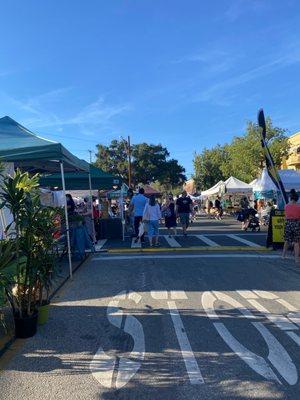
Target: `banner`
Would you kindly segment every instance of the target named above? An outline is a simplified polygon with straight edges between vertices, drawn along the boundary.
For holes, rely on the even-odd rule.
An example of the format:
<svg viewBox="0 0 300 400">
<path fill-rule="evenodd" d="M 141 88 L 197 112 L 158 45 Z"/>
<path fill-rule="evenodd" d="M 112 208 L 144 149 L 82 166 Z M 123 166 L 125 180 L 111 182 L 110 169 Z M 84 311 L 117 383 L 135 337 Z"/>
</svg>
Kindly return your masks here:
<svg viewBox="0 0 300 400">
<path fill-rule="evenodd" d="M 286 205 L 288 202 L 288 198 L 283 184 L 276 168 L 271 154 L 266 141 L 266 126 L 264 114 L 263 109 L 260 109 L 258 113 L 258 125 L 262 128 L 261 131 L 261 142 L 265 157 L 266 162 L 266 166 L 268 174 L 277 188 L 281 195 L 284 202 Z"/>
</svg>

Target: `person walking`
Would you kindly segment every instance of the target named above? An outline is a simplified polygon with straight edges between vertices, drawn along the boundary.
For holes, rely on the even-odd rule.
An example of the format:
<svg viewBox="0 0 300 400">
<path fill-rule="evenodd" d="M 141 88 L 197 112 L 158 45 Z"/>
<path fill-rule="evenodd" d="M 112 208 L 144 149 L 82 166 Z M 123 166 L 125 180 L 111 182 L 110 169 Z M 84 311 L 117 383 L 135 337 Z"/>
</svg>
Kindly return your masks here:
<svg viewBox="0 0 300 400">
<path fill-rule="evenodd" d="M 187 230 L 189 225 L 189 221 L 190 215 L 192 212 L 192 202 L 191 198 L 187 196 L 187 192 L 183 190 L 182 195 L 182 196 L 177 199 L 176 204 L 176 216 L 179 216 L 183 231 L 183 235 L 186 236 L 187 234 Z"/>
<path fill-rule="evenodd" d="M 151 195 L 149 202 L 145 206 L 143 214 L 143 220 L 148 226 L 147 228 L 150 247 L 154 247 L 153 246 L 157 247 L 159 246 L 158 242 L 159 234 L 159 221 L 162 217 L 161 210 L 159 205 L 156 200 L 154 195 Z"/>
<path fill-rule="evenodd" d="M 171 239 L 171 235 L 172 229 L 175 236 L 177 233 L 177 224 L 176 219 L 175 204 L 172 193 L 171 195 L 170 193 L 165 203 L 162 208 L 162 215 L 165 219 L 165 225 L 168 230 L 168 234 Z"/>
<path fill-rule="evenodd" d="M 138 240 L 139 232 L 139 227 L 140 223 L 143 219 L 143 214 L 145 207 L 145 206 L 148 202 L 148 200 L 144 195 L 144 188 L 140 188 L 138 194 L 134 195 L 131 200 L 129 210 L 132 215 L 133 213 L 134 221 L 134 226 L 136 241 Z M 141 238 L 141 242 L 144 242 L 144 233 Z"/>
<path fill-rule="evenodd" d="M 284 241 L 285 239 L 282 257 L 285 258 L 289 247 L 289 245 L 294 245 L 294 249 L 295 261 L 298 265 L 300 262 L 300 204 L 297 203 L 299 196 L 293 188 L 290 193 L 290 199 L 289 203 L 285 207 L 285 218 Z"/>
<path fill-rule="evenodd" d="M 222 219 L 223 211 L 223 210 L 220 198 L 218 195 L 215 201 L 215 211 L 216 209 L 215 219 L 221 220 Z"/>
<path fill-rule="evenodd" d="M 249 222 L 249 201 L 247 197 L 245 195 L 241 200 L 240 204 L 242 216 L 242 230 L 246 230 L 248 226 Z"/>
</svg>

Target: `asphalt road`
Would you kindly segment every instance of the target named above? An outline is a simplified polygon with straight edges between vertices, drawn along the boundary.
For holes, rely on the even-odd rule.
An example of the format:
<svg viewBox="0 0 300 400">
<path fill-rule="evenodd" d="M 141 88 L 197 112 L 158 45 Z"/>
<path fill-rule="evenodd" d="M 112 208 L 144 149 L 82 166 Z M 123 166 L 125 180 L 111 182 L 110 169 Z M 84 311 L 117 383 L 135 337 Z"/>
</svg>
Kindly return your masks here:
<svg viewBox="0 0 300 400">
<path fill-rule="evenodd" d="M 0 373 L 0 400 L 47 400 L 128 399 L 132 400 L 215 399 L 289 399 L 296 400 L 300 398 L 300 269 L 290 259 L 283 261 L 277 253 L 253 251 L 231 252 L 207 252 L 112 254 L 96 254 L 77 271 L 72 282 L 68 282 L 55 299 L 50 311 L 50 321 L 32 339 L 17 342 L 14 349 L 10 350 L 0 364 L 4 370 Z"/>
</svg>

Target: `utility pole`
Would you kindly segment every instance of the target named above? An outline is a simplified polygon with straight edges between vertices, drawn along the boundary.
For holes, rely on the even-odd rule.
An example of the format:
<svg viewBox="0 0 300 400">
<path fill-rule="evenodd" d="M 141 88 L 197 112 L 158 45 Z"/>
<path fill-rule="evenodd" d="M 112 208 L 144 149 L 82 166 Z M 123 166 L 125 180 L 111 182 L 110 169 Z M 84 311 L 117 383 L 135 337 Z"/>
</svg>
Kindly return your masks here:
<svg viewBox="0 0 300 400">
<path fill-rule="evenodd" d="M 90 155 L 90 165 L 92 162 L 92 150 L 88 150 L 88 151 Z"/>
<path fill-rule="evenodd" d="M 128 136 L 127 148 L 128 154 L 128 185 L 130 189 L 131 187 L 131 171 L 132 173 L 131 168 L 131 149 L 130 136 Z"/>
</svg>

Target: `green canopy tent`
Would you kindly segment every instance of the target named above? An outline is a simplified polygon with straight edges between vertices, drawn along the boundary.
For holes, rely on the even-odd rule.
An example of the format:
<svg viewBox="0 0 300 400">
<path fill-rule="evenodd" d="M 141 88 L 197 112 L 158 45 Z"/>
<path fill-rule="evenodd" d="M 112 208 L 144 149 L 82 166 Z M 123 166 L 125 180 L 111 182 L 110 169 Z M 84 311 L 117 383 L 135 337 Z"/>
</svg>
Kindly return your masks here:
<svg viewBox="0 0 300 400">
<path fill-rule="evenodd" d="M 6 115 L 5 117 L 0 118 L 0 161 L 7 162 L 13 162 L 16 167 L 32 173 L 41 172 L 56 172 L 60 171 L 62 180 L 61 185 L 65 194 L 65 182 L 64 175 L 65 171 L 88 171 L 87 163 L 84 163 L 79 159 L 68 151 L 62 144 L 45 139 L 38 136 Z M 67 238 L 68 254 L 69 261 L 70 275 L 72 278 L 72 266 L 70 240 L 69 223 L 68 218 L 66 198 L 65 199 L 65 211 Z"/>
<path fill-rule="evenodd" d="M 64 171 L 88 171 L 88 165 L 71 153 L 60 143 L 48 140 L 40 137 L 35 134 L 9 117 L 0 118 L 0 161 L 14 162 L 15 166 L 33 173 L 38 172 L 43 173 L 48 172 L 57 172 L 61 170 L 60 163 L 63 162 Z"/>
<path fill-rule="evenodd" d="M 67 190 L 83 190 L 87 189 L 96 190 L 107 190 L 117 186 L 119 187 L 121 184 L 121 179 L 110 174 L 98 168 L 83 161 L 84 165 L 85 163 L 89 169 L 91 181 L 91 187 L 89 184 L 89 172 L 69 172 L 65 173 L 65 182 Z M 50 187 L 61 188 L 61 175 L 58 173 L 54 174 L 44 175 L 40 177 L 40 185 L 44 187 Z"/>
</svg>

